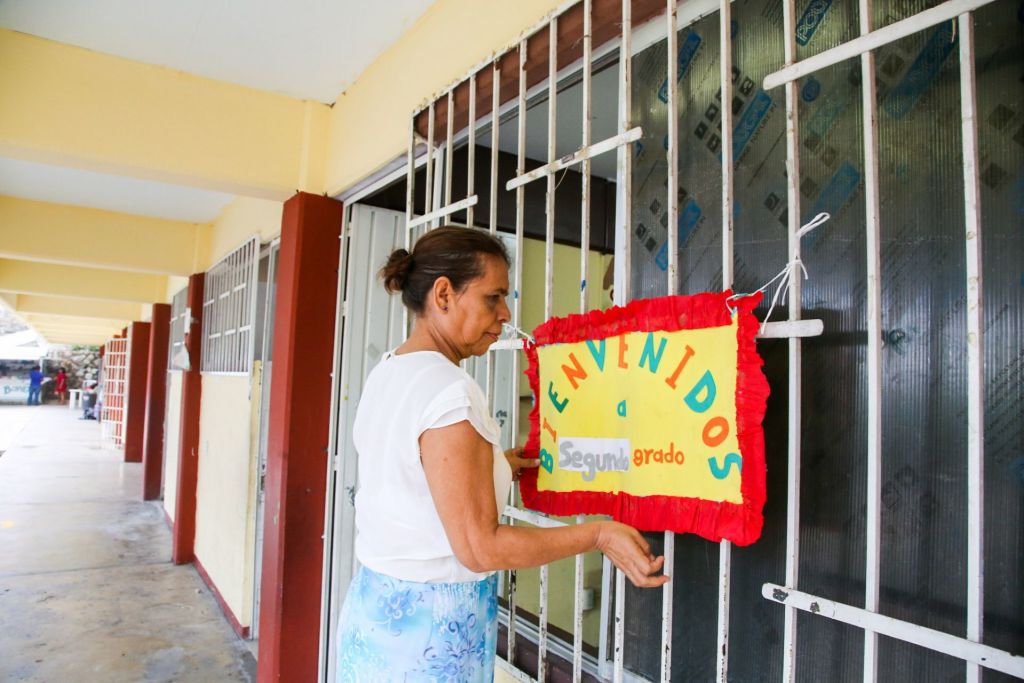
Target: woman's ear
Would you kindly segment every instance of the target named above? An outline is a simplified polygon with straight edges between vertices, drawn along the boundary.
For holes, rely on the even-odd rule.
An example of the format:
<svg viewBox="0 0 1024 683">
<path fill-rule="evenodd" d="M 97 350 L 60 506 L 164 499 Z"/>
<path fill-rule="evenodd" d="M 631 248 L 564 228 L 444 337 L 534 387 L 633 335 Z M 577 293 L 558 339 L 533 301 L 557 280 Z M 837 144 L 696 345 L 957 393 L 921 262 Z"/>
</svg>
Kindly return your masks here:
<svg viewBox="0 0 1024 683">
<path fill-rule="evenodd" d="M 433 301 L 436 308 L 443 312 L 447 312 L 454 295 L 454 288 L 450 280 L 445 276 L 441 276 L 435 280 L 432 292 Z"/>
</svg>

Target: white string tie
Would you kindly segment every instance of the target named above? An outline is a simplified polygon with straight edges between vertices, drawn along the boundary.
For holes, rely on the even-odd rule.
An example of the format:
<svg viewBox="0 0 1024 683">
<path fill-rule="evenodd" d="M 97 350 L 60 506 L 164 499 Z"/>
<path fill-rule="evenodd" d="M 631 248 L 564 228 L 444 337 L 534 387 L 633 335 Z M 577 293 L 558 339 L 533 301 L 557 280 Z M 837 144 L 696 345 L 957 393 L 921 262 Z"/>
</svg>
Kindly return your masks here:
<svg viewBox="0 0 1024 683">
<path fill-rule="evenodd" d="M 532 345 L 536 344 L 534 337 L 511 323 L 502 323 L 503 330 L 509 334 L 513 338 L 522 338 L 528 341 Z"/>
<path fill-rule="evenodd" d="M 817 215 L 810 221 L 799 229 L 796 234 L 797 242 L 793 256 L 780 272 L 753 293 L 764 292 L 778 281 L 778 285 L 772 297 L 768 311 L 760 327 L 759 333 L 763 334 L 774 309 L 783 299 L 790 289 L 792 282 L 793 273 L 799 268 L 805 280 L 809 277 L 806 269 L 799 255 L 799 240 L 804 236 L 831 219 L 830 214 L 823 212 Z M 728 304 L 734 299 L 749 296 L 749 294 L 734 294 L 727 299 L 727 306 L 731 314 L 735 315 L 736 309 Z"/>
</svg>

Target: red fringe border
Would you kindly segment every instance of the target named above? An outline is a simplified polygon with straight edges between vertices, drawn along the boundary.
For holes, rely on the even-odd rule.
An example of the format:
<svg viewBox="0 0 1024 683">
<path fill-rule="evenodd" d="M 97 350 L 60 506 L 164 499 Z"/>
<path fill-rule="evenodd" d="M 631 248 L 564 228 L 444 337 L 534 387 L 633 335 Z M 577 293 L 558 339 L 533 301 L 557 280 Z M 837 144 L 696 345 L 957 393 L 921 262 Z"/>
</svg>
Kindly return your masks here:
<svg viewBox="0 0 1024 683">
<path fill-rule="evenodd" d="M 756 350 L 755 336 L 760 325 L 752 312 L 762 298 L 762 293 L 731 299 L 732 291 L 684 296 L 674 296 L 633 301 L 625 306 L 551 319 L 537 327 L 533 334 L 537 345 L 578 342 L 617 336 L 627 332 L 672 331 L 724 326 L 731 323 L 730 305 L 738 314 L 738 371 L 736 396 L 737 436 L 743 464 L 741 472 L 742 504 L 663 496 L 641 496 L 583 491 L 565 492 L 537 491 L 537 469 L 523 470 L 520 485 L 521 498 L 527 507 L 552 515 L 605 514 L 641 530 L 693 533 L 712 541 L 728 540 L 738 545 L 749 545 L 759 538 L 763 524 L 763 508 L 766 496 L 766 469 L 762 423 L 770 390 L 762 370 L 763 362 Z M 534 405 L 530 415 L 530 432 L 524 457 L 539 458 L 539 410 L 541 398 L 537 346 L 528 344 L 525 350 L 528 360 L 527 376 L 534 395 Z"/>
</svg>

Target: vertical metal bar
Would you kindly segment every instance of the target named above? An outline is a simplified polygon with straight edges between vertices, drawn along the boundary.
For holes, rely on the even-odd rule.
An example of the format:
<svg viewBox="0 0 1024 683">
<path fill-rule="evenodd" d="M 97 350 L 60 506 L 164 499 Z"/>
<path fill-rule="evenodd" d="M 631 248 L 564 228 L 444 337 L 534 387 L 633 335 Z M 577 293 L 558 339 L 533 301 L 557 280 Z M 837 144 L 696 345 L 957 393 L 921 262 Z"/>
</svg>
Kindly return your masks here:
<svg viewBox="0 0 1024 683">
<path fill-rule="evenodd" d="M 787 587 L 797 588 L 799 563 L 799 500 L 800 472 L 799 463 L 801 448 L 800 430 L 801 378 L 801 339 L 793 337 L 788 340 L 788 448 L 786 562 L 785 574 Z M 793 81 L 785 84 L 786 124 L 788 227 L 788 252 L 791 259 L 799 258 L 799 240 L 796 235 L 800 225 L 798 108 L 797 83 Z M 795 608 L 787 606 L 784 619 L 783 680 L 788 683 L 794 680 L 797 642 L 797 616 Z M 796 63 L 795 0 L 783 0 L 785 64 Z M 798 264 L 790 262 L 791 276 L 789 295 L 789 320 L 798 320 L 800 316 L 801 288 Z M 732 105 L 723 101 L 723 109 Z"/>
<path fill-rule="evenodd" d="M 545 280 L 544 315 L 545 321 L 552 316 L 553 292 L 553 276 L 556 174 L 547 175 L 547 184 L 545 210 Z M 557 106 L 557 17 L 553 17 L 549 23 L 549 54 L 548 95 L 547 158 L 549 163 L 556 160 Z"/>
<path fill-rule="evenodd" d="M 496 235 L 497 229 L 498 177 L 500 106 L 500 62 L 496 59 L 492 65 L 492 88 L 490 146 L 489 205 L 488 229 L 491 235 Z M 487 366 L 486 391 L 489 409 L 493 415 L 495 372 L 495 361 L 493 352 L 487 352 Z M 500 579 L 504 581 L 504 572 Z"/>
<path fill-rule="evenodd" d="M 666 199 L 667 215 L 667 295 L 678 294 L 678 209 L 679 125 L 677 109 L 678 78 L 677 15 L 677 0 L 667 0 L 667 127 L 667 195 Z"/>
<path fill-rule="evenodd" d="M 615 604 L 614 627 L 613 674 L 613 683 L 622 683 L 624 676 L 624 634 L 625 602 L 624 598 L 625 588 L 625 573 L 616 567 L 615 572 Z"/>
<path fill-rule="evenodd" d="M 732 66 L 731 0 L 720 0 L 719 14 L 720 42 L 720 77 L 721 99 L 722 212 L 722 290 L 733 288 L 734 270 L 734 177 L 732 101 L 733 97 Z M 720 543 L 716 664 L 716 680 L 720 683 L 728 681 L 728 650 L 731 574 L 731 542 L 723 539 Z"/>
<path fill-rule="evenodd" d="M 516 187 L 516 209 L 515 256 L 513 294 L 513 324 L 518 328 L 521 323 L 521 300 L 525 186 Z M 526 124 L 527 103 L 526 98 L 526 79 L 527 39 L 519 42 L 517 132 L 517 176 L 525 172 Z M 510 422 L 513 435 L 518 434 L 519 405 L 518 386 L 519 353 L 515 351 L 512 356 Z M 514 661 L 516 629 L 515 605 L 516 573 L 513 569 L 509 574 L 509 599 L 508 655 L 510 663 Z M 514 503 L 516 493 L 514 486 L 511 495 Z"/>
<path fill-rule="evenodd" d="M 416 136 L 416 113 L 410 118 L 407 158 L 407 164 L 406 181 L 407 185 L 406 198 L 406 223 L 403 227 L 404 241 L 404 248 L 411 252 L 411 231 L 408 226 L 414 217 L 415 207 L 415 158 Z M 402 306 L 402 342 L 409 335 L 410 318 L 408 309 Z M 344 300 L 339 298 L 339 306 L 344 306 Z"/>
<path fill-rule="evenodd" d="M 874 52 L 868 51 L 861 55 L 862 89 L 862 119 L 865 179 L 866 288 L 867 362 L 867 431 L 865 597 L 865 609 L 875 612 L 879 606 L 881 471 L 881 285 L 879 176 L 877 106 L 877 88 Z M 863 682 L 874 683 L 877 675 L 877 633 L 865 629 L 864 641 Z M 859 0 L 859 19 L 861 36 L 870 33 L 873 26 L 873 0 Z"/>
<path fill-rule="evenodd" d="M 428 112 L 428 119 L 427 152 L 425 172 L 426 181 L 425 204 L 425 214 L 430 213 L 433 209 L 433 187 L 434 165 L 435 111 L 435 106 L 436 102 L 432 101 L 429 105 Z M 426 227 L 429 231 L 430 224 Z"/>
<path fill-rule="evenodd" d="M 475 186 L 476 125 L 476 109 L 477 89 L 476 72 L 470 76 L 469 83 L 468 137 L 467 162 L 467 189 L 466 198 L 470 197 L 474 194 Z M 467 207 L 466 224 L 470 227 L 474 227 L 474 207 Z"/>
<path fill-rule="evenodd" d="M 983 300 L 979 160 L 973 16 L 969 13 L 959 15 L 959 39 L 965 227 L 967 310 L 968 382 L 968 439 L 967 450 L 968 464 L 967 639 L 982 642 L 984 607 L 984 412 Z M 981 670 L 978 664 L 968 663 L 966 681 L 975 683 L 981 680 Z"/>
<path fill-rule="evenodd" d="M 627 302 L 630 297 L 632 222 L 631 211 L 632 189 L 632 164 L 633 150 L 632 146 L 621 147 L 622 173 L 622 206 L 620 238 L 623 242 L 617 253 L 622 255 L 624 261 L 618 268 L 626 275 L 616 289 L 621 304 Z M 632 49 L 631 0 L 622 0 L 621 21 L 622 38 L 620 45 L 620 134 L 631 129 L 631 83 L 632 79 L 631 68 Z M 625 574 L 616 568 L 615 614 L 613 682 L 620 683 L 623 679 L 624 651 Z"/>
<path fill-rule="evenodd" d="M 591 66 L 592 54 L 592 0 L 583 0 L 583 70 L 582 93 L 582 134 L 581 149 L 589 146 L 591 137 L 592 97 L 592 70 Z M 585 159 L 581 167 L 581 234 L 580 263 L 580 313 L 586 313 L 588 309 L 588 292 L 587 288 L 590 242 L 590 220 L 591 170 L 590 159 Z M 583 622 L 584 554 L 578 554 L 574 559 L 573 656 L 572 683 L 580 683 L 582 676 Z M 584 515 L 578 515 L 576 519 L 577 524 L 584 523 Z"/>
<path fill-rule="evenodd" d="M 446 136 L 444 177 L 444 199 L 443 206 L 448 206 L 452 200 L 452 188 L 453 182 L 452 173 L 454 126 L 454 88 L 448 91 L 447 100 L 447 115 Z"/>
<path fill-rule="evenodd" d="M 619 196 L 622 200 L 616 204 L 619 217 L 616 257 L 618 281 L 615 288 L 616 304 L 623 305 L 631 299 L 631 274 L 632 218 L 631 213 L 632 191 L 632 168 L 633 146 L 621 146 L 619 150 Z M 619 122 L 619 134 L 626 133 L 631 127 L 632 112 L 631 73 L 632 43 L 631 28 L 631 7 L 630 0 L 622 0 L 622 36 L 620 45 Z"/>
<path fill-rule="evenodd" d="M 491 138 L 490 162 L 489 225 L 490 234 L 495 234 L 497 229 L 498 175 L 500 119 L 499 115 L 500 103 L 500 63 L 497 59 L 493 62 L 492 79 Z"/>
<path fill-rule="evenodd" d="M 588 148 L 591 142 L 592 115 L 592 0 L 583 0 L 583 69 L 582 92 L 582 134 L 581 149 Z M 581 163 L 581 248 L 580 281 L 580 310 L 585 313 L 587 308 L 591 219 L 590 215 L 591 195 L 591 161 L 588 157 Z"/>
<path fill-rule="evenodd" d="M 556 189 L 555 174 L 548 174 L 545 210 L 546 227 L 545 232 L 545 281 L 544 316 L 547 321 L 553 314 L 553 267 L 554 251 L 555 195 Z M 551 18 L 548 29 L 549 37 L 548 105 L 547 110 L 548 119 L 547 142 L 548 162 L 556 160 L 557 110 L 557 34 L 558 20 L 556 16 Z M 539 568 L 540 605 L 538 647 L 538 666 L 537 679 L 538 683 L 544 683 L 546 676 L 548 633 L 548 607 L 550 566 L 546 564 Z"/>
<path fill-rule="evenodd" d="M 678 67 L 677 0 L 666 0 L 667 131 L 668 142 L 666 155 L 667 171 L 666 193 L 667 229 L 667 274 L 666 291 L 668 295 L 679 294 L 678 251 L 678 177 L 679 155 L 678 78 Z M 673 601 L 674 584 L 670 582 L 662 587 L 662 627 L 660 681 L 667 683 L 671 682 L 672 660 Z M 671 576 L 674 572 L 675 534 L 667 530 L 664 534 L 663 548 L 665 560 L 664 572 Z"/>
</svg>

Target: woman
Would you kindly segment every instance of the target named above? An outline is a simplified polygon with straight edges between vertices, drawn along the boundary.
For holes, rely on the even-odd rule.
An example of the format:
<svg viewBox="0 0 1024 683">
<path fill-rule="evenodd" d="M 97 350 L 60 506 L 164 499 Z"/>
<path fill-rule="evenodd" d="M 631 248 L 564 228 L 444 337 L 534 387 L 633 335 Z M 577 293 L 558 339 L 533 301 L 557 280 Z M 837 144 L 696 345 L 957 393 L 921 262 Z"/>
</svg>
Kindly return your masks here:
<svg viewBox="0 0 1024 683">
<path fill-rule="evenodd" d="M 413 332 L 397 350 L 387 353 L 366 379 L 353 430 L 360 484 L 356 499 L 356 554 L 362 566 L 352 580 L 339 622 L 338 681 L 492 681 L 497 627 L 496 570 L 537 566 L 592 550 L 602 550 L 639 587 L 659 587 L 669 580 L 660 573 L 664 559 L 653 555 L 639 532 L 617 522 L 601 521 L 550 529 L 503 525 L 498 522 L 513 478 L 522 467 L 537 467 L 537 461 L 520 459 L 521 449 L 501 451 L 499 427 L 489 415 L 485 395 L 471 377 L 459 367 L 460 360 L 485 354 L 511 316 L 507 306 L 509 257 L 500 241 L 486 232 L 445 226 L 420 237 L 412 252 L 396 249 L 380 273 L 388 293 L 401 292 L 403 303 L 416 316 Z"/>
<path fill-rule="evenodd" d="M 60 367 L 55 378 L 55 382 L 54 391 L 58 398 L 61 405 L 63 405 L 65 401 L 67 392 L 67 377 L 64 368 Z"/>
</svg>

